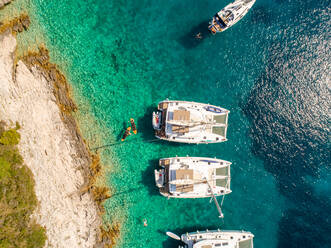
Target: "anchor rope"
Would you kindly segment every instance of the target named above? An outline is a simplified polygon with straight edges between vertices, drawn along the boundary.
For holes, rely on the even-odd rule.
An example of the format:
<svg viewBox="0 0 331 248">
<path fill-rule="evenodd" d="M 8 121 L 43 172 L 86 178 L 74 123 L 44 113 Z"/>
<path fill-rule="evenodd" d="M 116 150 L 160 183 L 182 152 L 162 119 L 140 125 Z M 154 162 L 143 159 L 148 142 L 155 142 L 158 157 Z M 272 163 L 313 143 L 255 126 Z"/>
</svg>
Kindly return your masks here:
<svg viewBox="0 0 331 248">
<path fill-rule="evenodd" d="M 140 140 L 138 139 L 135 139 L 131 140 L 115 142 L 111 143 L 96 147 L 90 148 L 90 150 L 106 149 L 106 148 L 117 145 L 122 145 L 128 143 L 134 142 L 138 142 Z M 160 139 L 154 139 L 145 141 L 143 142 L 149 143 L 153 142 L 160 141 Z"/>
</svg>

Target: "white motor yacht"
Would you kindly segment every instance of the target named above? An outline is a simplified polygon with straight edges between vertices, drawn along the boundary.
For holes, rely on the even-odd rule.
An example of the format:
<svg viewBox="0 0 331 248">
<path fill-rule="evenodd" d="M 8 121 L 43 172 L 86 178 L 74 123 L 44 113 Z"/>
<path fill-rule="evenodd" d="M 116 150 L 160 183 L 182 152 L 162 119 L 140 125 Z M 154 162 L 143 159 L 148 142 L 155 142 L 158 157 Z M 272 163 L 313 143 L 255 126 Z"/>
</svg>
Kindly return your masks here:
<svg viewBox="0 0 331 248">
<path fill-rule="evenodd" d="M 245 16 L 251 7 L 252 7 L 256 0 L 237 0 L 232 3 L 231 3 L 214 15 L 214 16 L 208 28 L 212 34 L 214 34 L 225 31 L 227 29 L 235 24 Z"/>
<path fill-rule="evenodd" d="M 155 135 L 157 138 L 169 141 L 187 143 L 217 143 L 226 141 L 228 122 L 228 115 L 230 111 L 220 107 L 208 104 L 185 101 L 174 101 L 166 100 L 160 102 L 158 105 L 158 111 L 153 113 L 152 123 L 155 130 Z"/>
</svg>

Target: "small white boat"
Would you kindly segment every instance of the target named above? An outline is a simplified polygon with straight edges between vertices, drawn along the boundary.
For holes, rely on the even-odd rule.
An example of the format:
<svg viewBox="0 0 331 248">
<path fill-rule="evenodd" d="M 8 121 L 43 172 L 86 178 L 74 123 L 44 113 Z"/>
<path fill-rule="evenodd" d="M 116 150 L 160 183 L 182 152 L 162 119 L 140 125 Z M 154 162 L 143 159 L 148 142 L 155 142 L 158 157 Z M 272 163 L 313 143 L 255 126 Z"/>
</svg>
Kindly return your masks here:
<svg viewBox="0 0 331 248">
<path fill-rule="evenodd" d="M 157 138 L 169 141 L 187 143 L 217 143 L 226 141 L 228 122 L 228 117 L 229 111 L 223 108 L 216 106 L 207 104 L 184 101 L 174 101 L 167 100 L 159 102 L 158 106 L 158 111 L 153 113 L 152 125 L 155 130 L 155 135 Z"/>
<path fill-rule="evenodd" d="M 173 157 L 169 158 L 164 158 L 159 160 L 159 165 L 163 168 L 159 170 L 155 170 L 155 179 L 157 187 L 159 187 L 160 193 L 164 196 L 170 198 L 199 198 L 217 196 L 228 194 L 232 192 L 230 188 L 231 177 L 230 174 L 230 168 L 231 162 L 214 158 L 196 157 Z"/>
<path fill-rule="evenodd" d="M 235 24 L 245 16 L 251 7 L 252 7 L 256 0 L 237 0 L 228 5 L 217 13 L 215 15 L 210 23 L 209 27 L 208 28 L 212 34 L 214 34 L 225 31 L 227 29 Z"/>
<path fill-rule="evenodd" d="M 252 233 L 244 231 L 228 230 L 215 230 L 211 231 L 207 230 L 205 231 L 188 233 L 181 235 L 181 241 L 186 244 L 184 248 L 244 248 L 253 248 L 253 240 L 254 236 Z"/>
</svg>

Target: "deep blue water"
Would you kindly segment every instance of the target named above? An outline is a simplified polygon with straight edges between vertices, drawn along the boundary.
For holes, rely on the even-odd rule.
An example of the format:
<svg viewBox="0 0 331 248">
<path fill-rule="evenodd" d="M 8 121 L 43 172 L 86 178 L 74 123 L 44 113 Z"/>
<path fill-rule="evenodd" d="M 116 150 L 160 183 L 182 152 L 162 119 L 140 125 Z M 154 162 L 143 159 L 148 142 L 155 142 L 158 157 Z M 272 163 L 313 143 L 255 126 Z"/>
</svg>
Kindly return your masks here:
<svg viewBox="0 0 331 248">
<path fill-rule="evenodd" d="M 274 176 L 279 191 L 286 199 L 287 207 L 278 223 L 278 247 L 331 247 L 331 230 L 330 215 L 331 211 L 330 150 L 330 54 L 330 6 L 324 1 L 291 1 L 291 3 L 302 7 L 291 16 L 284 14 L 279 24 L 282 29 L 278 40 L 271 45 L 270 49 L 269 61 L 263 73 L 257 78 L 248 98 L 242 105 L 244 113 L 251 120 L 250 136 L 253 141 L 252 152 L 264 160 L 264 168 Z M 287 25 L 293 22 L 297 25 Z M 287 2 L 281 0 L 282 4 Z"/>
</svg>

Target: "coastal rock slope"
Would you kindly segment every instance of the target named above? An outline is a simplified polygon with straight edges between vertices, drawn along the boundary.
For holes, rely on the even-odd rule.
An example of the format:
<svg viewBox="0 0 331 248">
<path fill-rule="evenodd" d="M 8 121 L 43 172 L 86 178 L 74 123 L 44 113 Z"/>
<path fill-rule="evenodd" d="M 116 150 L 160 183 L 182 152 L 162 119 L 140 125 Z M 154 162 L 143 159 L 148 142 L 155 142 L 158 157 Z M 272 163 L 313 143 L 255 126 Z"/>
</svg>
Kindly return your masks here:
<svg viewBox="0 0 331 248">
<path fill-rule="evenodd" d="M 17 43 L 15 37 L 9 33 L 0 35 L 0 119 L 13 126 L 17 121 L 21 126 L 20 132 L 21 138 L 19 149 L 26 164 L 33 173 L 36 184 L 35 189 L 40 205 L 34 216 L 39 224 L 45 226 L 48 239 L 46 245 L 48 247 L 93 247 L 96 243 L 97 230 L 101 223 L 96 206 L 89 194 L 81 195 L 79 190 L 84 183 L 82 167 L 86 165 L 88 158 L 79 155 L 78 146 L 71 138 L 70 131 L 61 118 L 61 113 L 57 104 L 52 83 L 48 81 L 38 69 L 33 67 L 29 69 L 22 61 L 18 61 L 17 66 L 14 66 L 14 55 Z"/>
</svg>

